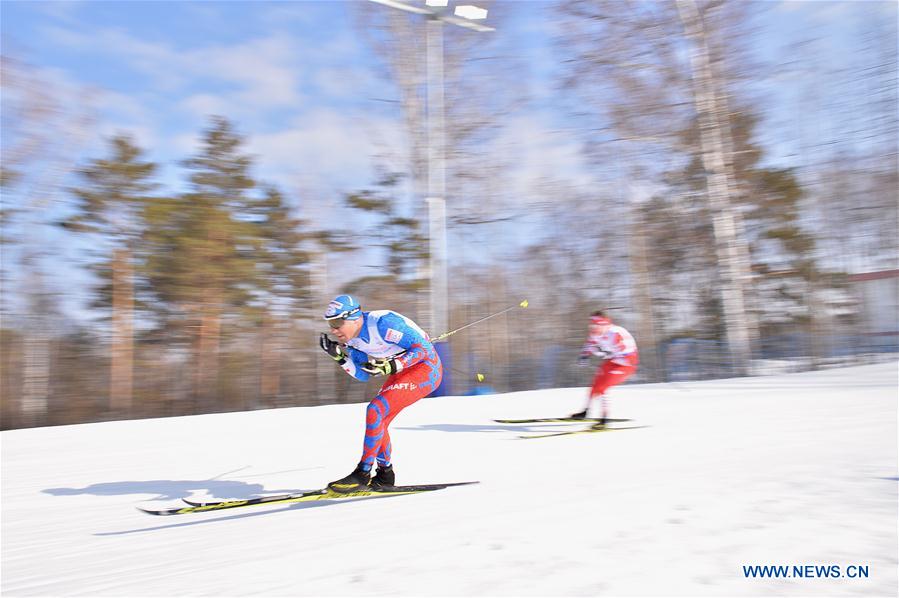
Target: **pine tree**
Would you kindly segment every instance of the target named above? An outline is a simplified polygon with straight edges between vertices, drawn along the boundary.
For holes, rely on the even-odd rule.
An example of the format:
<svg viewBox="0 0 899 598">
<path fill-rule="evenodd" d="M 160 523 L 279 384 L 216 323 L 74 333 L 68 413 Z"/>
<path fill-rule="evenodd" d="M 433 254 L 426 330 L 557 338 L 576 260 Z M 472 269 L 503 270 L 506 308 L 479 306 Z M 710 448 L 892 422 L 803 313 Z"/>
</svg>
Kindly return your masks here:
<svg viewBox="0 0 899 598">
<path fill-rule="evenodd" d="M 378 273 L 353 282 L 347 285 L 357 289 L 362 285 L 380 289 L 381 294 L 390 293 L 394 289 L 409 291 L 420 290 L 427 282 L 418 277 L 429 256 L 428 243 L 418 220 L 400 214 L 398 208 L 399 202 L 394 193 L 402 177 L 395 173 L 389 173 L 377 181 L 375 190 L 368 189 L 349 194 L 344 199 L 348 207 L 367 213 L 375 218 L 374 223 L 366 228 L 365 236 L 374 241 L 369 247 L 378 247 L 384 251 L 384 264 L 376 266 Z"/>
<path fill-rule="evenodd" d="M 148 215 L 151 225 L 148 238 L 154 246 L 148 274 L 154 296 L 158 299 L 157 314 L 167 327 L 180 330 L 182 338 L 190 342 L 193 359 L 193 397 L 202 404 L 213 396 L 218 373 L 218 358 L 221 344 L 223 317 L 234 309 L 247 307 L 264 284 L 262 272 L 255 265 L 263 244 L 261 224 L 253 214 L 258 208 L 258 201 L 250 193 L 257 185 L 250 175 L 251 159 L 240 152 L 243 139 L 225 118 L 215 117 L 203 135 L 202 146 L 197 154 L 184 162 L 189 174 L 189 190 L 171 200 L 155 204 Z"/>
<path fill-rule="evenodd" d="M 742 214 L 749 243 L 753 281 L 752 288 L 761 332 L 768 335 L 783 331 L 784 324 L 793 328 L 811 325 L 814 314 L 811 307 L 816 295 L 826 288 L 822 285 L 831 278 L 823 275 L 815 256 L 815 238 L 802 224 L 802 203 L 805 193 L 794 170 L 763 166 L 764 150 L 756 141 L 757 118 L 750 106 L 739 106 L 730 116 L 729 129 L 734 147 L 735 192 L 732 201 Z M 708 253 L 713 243 L 708 224 L 710 217 L 700 202 L 685 207 L 686 218 L 680 218 L 655 206 L 648 216 L 657 224 L 657 230 L 674 225 L 683 237 L 691 240 L 691 245 Z M 697 155 L 680 173 L 670 173 L 669 180 L 683 189 L 694 189 L 702 175 L 702 165 Z M 672 265 L 664 261 L 666 240 L 659 236 L 655 253 L 660 271 Z M 691 145 L 690 138 L 696 135 L 696 127 L 691 127 L 684 132 L 685 145 Z M 711 330 L 719 326 L 710 318 Z M 699 251 L 695 257 L 700 260 L 703 252 Z"/>
<path fill-rule="evenodd" d="M 257 265 L 265 274 L 264 302 L 265 308 L 262 313 L 260 363 L 260 389 L 263 399 L 269 401 L 280 394 L 281 361 L 288 344 L 287 334 L 291 329 L 294 321 L 304 316 L 312 299 L 312 285 L 310 267 L 312 257 L 309 245 L 316 234 L 303 219 L 292 216 L 282 193 L 274 187 L 269 187 L 265 192 L 265 196 L 257 205 L 257 214 L 260 219 L 263 235 Z"/>
<path fill-rule="evenodd" d="M 110 139 L 110 155 L 104 159 L 96 159 L 78 171 L 83 186 L 71 189 L 78 201 L 78 213 L 63 224 L 70 230 L 100 235 L 104 246 L 110 245 L 106 255 L 94 266 L 106 283 L 99 289 L 97 305 L 111 307 L 112 328 L 110 386 L 110 401 L 112 409 L 128 411 L 131 406 L 133 392 L 135 273 L 136 254 L 145 226 L 145 211 L 151 200 L 156 184 L 151 181 L 158 166 L 143 159 L 143 152 L 128 136 L 120 135 Z"/>
</svg>

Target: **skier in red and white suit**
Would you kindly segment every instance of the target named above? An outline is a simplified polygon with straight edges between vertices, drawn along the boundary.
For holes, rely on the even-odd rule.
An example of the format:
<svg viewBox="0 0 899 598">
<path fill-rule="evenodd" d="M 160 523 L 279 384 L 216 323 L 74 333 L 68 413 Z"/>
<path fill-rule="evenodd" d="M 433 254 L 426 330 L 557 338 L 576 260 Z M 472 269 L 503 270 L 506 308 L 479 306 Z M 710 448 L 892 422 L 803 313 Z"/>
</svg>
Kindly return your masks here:
<svg viewBox="0 0 899 598">
<path fill-rule="evenodd" d="M 608 404 L 605 394 L 609 388 L 622 383 L 636 371 L 639 361 L 639 357 L 636 342 L 631 334 L 624 327 L 613 324 L 610 318 L 601 310 L 592 314 L 589 326 L 589 334 L 579 359 L 582 365 L 589 365 L 591 355 L 596 355 L 604 360 L 598 368 L 590 391 L 585 409 L 581 412 L 573 414 L 572 418 L 581 419 L 586 418 L 593 400 L 597 397 L 601 398 L 601 418 L 597 425 L 599 427 L 603 426 L 608 415 Z"/>
</svg>

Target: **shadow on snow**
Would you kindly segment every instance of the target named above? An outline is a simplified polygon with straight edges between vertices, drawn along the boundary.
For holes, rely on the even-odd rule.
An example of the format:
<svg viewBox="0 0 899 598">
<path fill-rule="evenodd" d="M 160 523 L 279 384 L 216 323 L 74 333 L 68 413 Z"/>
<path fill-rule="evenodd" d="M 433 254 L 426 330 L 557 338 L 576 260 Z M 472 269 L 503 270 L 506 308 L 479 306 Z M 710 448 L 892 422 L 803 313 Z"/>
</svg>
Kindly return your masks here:
<svg viewBox="0 0 899 598">
<path fill-rule="evenodd" d="M 259 511 L 237 513 L 214 518 L 193 519 L 188 521 L 180 521 L 176 523 L 112 532 L 99 532 L 92 535 L 102 537 L 115 536 L 177 528 L 188 527 L 236 520 L 279 513 L 325 507 L 356 502 L 363 500 L 382 500 L 406 495 L 389 495 L 378 497 L 364 497 L 334 500 L 335 501 L 325 500 L 309 503 L 300 503 L 289 505 L 280 505 L 283 507 L 275 510 L 267 509 Z M 182 515 L 186 517 L 202 517 L 212 512 Z M 262 507 L 267 505 L 256 505 Z M 269 507 L 278 505 L 268 505 Z"/>
<path fill-rule="evenodd" d="M 524 432 L 542 432 L 565 429 L 558 426 L 566 426 L 571 428 L 572 423 L 550 422 L 542 422 L 544 423 L 524 424 L 426 424 L 416 426 L 402 427 L 392 427 L 391 430 L 428 431 L 436 431 L 453 433 L 458 432 L 515 432 L 519 433 Z"/>
<path fill-rule="evenodd" d="M 233 480 L 220 479 L 222 476 L 232 474 L 245 467 L 204 480 L 140 480 L 96 483 L 82 488 L 62 487 L 45 489 L 41 492 L 55 496 L 91 495 L 100 496 L 115 496 L 135 494 L 142 495 L 156 495 L 149 501 L 178 500 L 200 494 L 214 500 L 251 498 L 268 494 L 276 494 L 296 492 L 297 488 L 283 489 L 267 489 L 263 484 Z M 305 471 L 319 468 L 303 468 L 290 471 Z"/>
</svg>

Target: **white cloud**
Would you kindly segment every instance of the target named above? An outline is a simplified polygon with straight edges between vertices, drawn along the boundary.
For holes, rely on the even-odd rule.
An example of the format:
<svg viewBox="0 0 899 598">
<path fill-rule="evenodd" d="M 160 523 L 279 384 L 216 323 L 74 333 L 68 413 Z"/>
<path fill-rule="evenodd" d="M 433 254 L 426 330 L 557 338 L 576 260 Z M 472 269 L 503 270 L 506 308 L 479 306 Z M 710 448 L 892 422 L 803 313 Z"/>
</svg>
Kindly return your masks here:
<svg viewBox="0 0 899 598">
<path fill-rule="evenodd" d="M 384 83 L 374 74 L 370 68 L 356 67 L 343 68 L 331 67 L 323 67 L 316 70 L 313 76 L 314 85 L 322 92 L 333 98 L 359 98 L 361 89 L 366 93 L 370 93 L 374 90 L 385 87 Z"/>
<path fill-rule="evenodd" d="M 285 3 L 263 4 L 260 7 L 261 9 L 256 16 L 259 21 L 269 26 L 274 28 L 283 26 L 288 23 L 297 26 L 310 27 L 317 26 L 322 28 L 323 24 L 319 16 L 313 11 L 307 10 L 311 3 L 297 2 L 283 2 Z"/>
<path fill-rule="evenodd" d="M 271 173 L 284 180 L 294 180 L 297 176 L 315 173 L 316 177 L 345 188 L 353 188 L 370 184 L 372 175 L 371 156 L 385 139 L 376 137 L 371 133 L 376 130 L 395 130 L 395 127 L 373 121 L 368 117 L 363 121 L 339 111 L 321 109 L 302 114 L 285 129 L 274 133 L 253 135 L 249 142 L 249 150 L 257 155 L 264 171 Z"/>
<path fill-rule="evenodd" d="M 197 131 L 190 131 L 177 134 L 170 137 L 170 145 L 177 153 L 185 157 L 195 153 L 200 143 L 202 134 L 198 129 Z"/>
<path fill-rule="evenodd" d="M 205 93 L 188 96 L 178 103 L 178 107 L 196 117 L 204 118 L 212 115 L 233 116 L 235 111 L 229 101 L 223 97 Z"/>
<path fill-rule="evenodd" d="M 77 12 L 87 3 L 80 0 L 67 0 L 65 1 L 47 1 L 34 3 L 36 10 L 50 18 L 59 21 L 74 23 L 77 16 Z"/>
<path fill-rule="evenodd" d="M 98 29 L 93 31 L 55 26 L 48 26 L 42 29 L 41 36 L 46 42 L 66 49 L 88 53 L 101 53 L 108 57 L 113 56 L 124 60 L 133 70 L 141 72 L 153 78 L 151 85 L 156 88 L 175 89 L 185 84 L 189 80 L 184 73 L 178 74 L 181 67 L 180 55 L 176 50 L 165 45 L 142 41 L 117 28 Z"/>
<path fill-rule="evenodd" d="M 289 36 L 281 34 L 249 40 L 237 45 L 211 45 L 199 49 L 187 50 L 176 48 L 168 44 L 143 41 L 119 29 L 102 29 L 87 33 L 54 26 L 46 28 L 44 33 L 49 41 L 62 46 L 87 52 L 101 52 L 107 56 L 118 56 L 134 70 L 150 78 L 149 87 L 168 93 L 187 90 L 202 81 L 234 86 L 234 95 L 244 102 L 260 107 L 294 106 L 301 102 L 298 85 L 303 68 L 298 59 L 303 54 Z"/>
<path fill-rule="evenodd" d="M 154 158 L 170 165 L 196 152 L 200 133 L 209 115 L 221 115 L 233 121 L 247 140 L 246 152 L 254 156 L 254 175 L 289 190 L 301 181 L 309 187 L 349 190 L 369 185 L 373 179 L 372 154 L 401 155 L 401 125 L 373 111 L 354 116 L 361 109 L 372 108 L 368 96 L 385 96 L 385 85 L 355 57 L 359 44 L 350 34 L 334 34 L 322 44 L 278 32 L 233 44 L 213 43 L 186 49 L 168 41 L 146 41 L 122 29 L 52 26 L 43 31 L 48 42 L 91 58 L 101 52 L 107 64 L 118 64 L 131 88 L 134 75 L 145 79 L 138 92 L 104 92 L 101 129 L 104 135 L 125 130 L 149 141 Z M 323 108 L 320 103 L 337 101 L 342 108 Z"/>
<path fill-rule="evenodd" d="M 513 166 L 510 176 L 512 190 L 522 200 L 534 199 L 534 191 L 543 181 L 564 181 L 574 187 L 585 189 L 595 185 L 595 180 L 591 175 L 582 153 L 580 140 L 572 133 L 566 133 L 553 126 L 549 115 L 533 112 L 524 117 L 510 120 L 503 133 L 493 144 L 493 151 L 504 155 Z"/>
<path fill-rule="evenodd" d="M 294 106 L 300 103 L 301 98 L 297 91 L 302 69 L 296 58 L 299 54 L 299 50 L 288 36 L 280 35 L 252 40 L 236 46 L 214 46 L 195 51 L 182 53 L 179 59 L 183 69 L 195 76 L 211 78 L 237 85 L 241 90 L 237 93 L 241 99 L 256 106 Z"/>
<path fill-rule="evenodd" d="M 146 106 L 139 97 L 105 89 L 98 93 L 96 103 L 99 110 L 116 119 L 128 122 L 147 122 L 148 118 L 148 110 Z"/>
</svg>

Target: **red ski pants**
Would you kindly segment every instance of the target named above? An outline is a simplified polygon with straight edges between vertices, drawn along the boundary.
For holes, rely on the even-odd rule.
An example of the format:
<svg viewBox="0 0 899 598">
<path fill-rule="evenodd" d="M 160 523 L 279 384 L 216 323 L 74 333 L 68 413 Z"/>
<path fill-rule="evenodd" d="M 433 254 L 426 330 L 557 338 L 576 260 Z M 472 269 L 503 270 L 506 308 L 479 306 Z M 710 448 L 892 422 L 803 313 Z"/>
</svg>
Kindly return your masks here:
<svg viewBox="0 0 899 598">
<path fill-rule="evenodd" d="M 623 365 L 611 361 L 607 361 L 602 364 L 598 370 L 589 394 L 591 399 L 602 395 L 611 387 L 622 383 L 636 371 L 637 367 L 629 364 Z"/>
<path fill-rule="evenodd" d="M 387 466 L 391 464 L 392 447 L 388 431 L 388 427 L 392 421 L 403 409 L 434 391 L 439 385 L 442 378 L 442 364 L 434 351 L 433 356 L 429 355 L 427 359 L 388 377 L 378 394 L 368 405 L 366 413 L 366 429 L 361 463 L 370 468 L 377 458 L 379 466 Z"/>
</svg>

